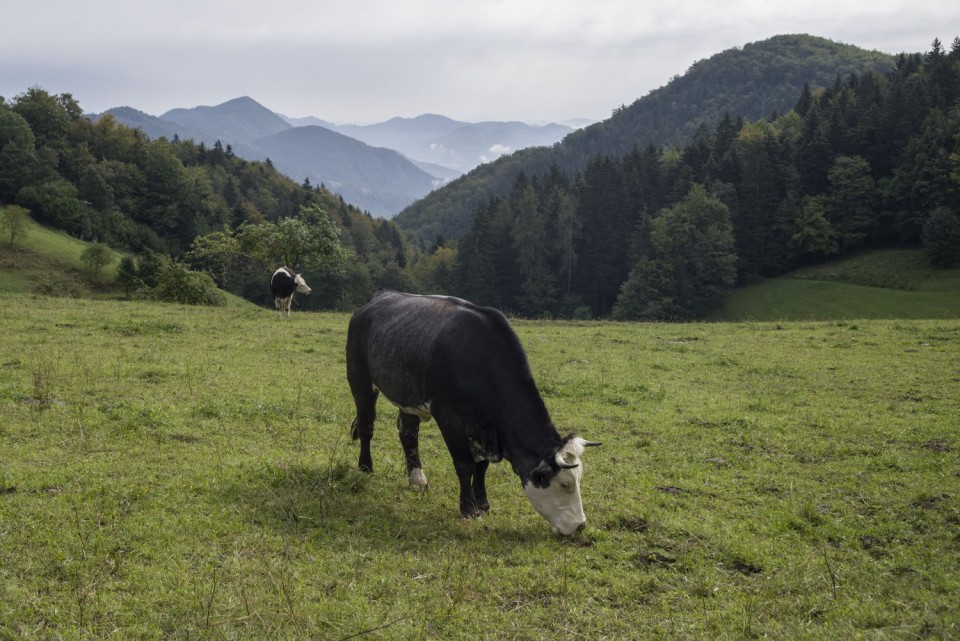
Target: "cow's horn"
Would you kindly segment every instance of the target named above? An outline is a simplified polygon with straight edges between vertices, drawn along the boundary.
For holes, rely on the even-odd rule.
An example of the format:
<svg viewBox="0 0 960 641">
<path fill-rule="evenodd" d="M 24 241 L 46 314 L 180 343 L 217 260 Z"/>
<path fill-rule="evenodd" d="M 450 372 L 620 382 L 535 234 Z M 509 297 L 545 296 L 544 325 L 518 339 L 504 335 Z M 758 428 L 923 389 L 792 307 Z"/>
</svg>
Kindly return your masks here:
<svg viewBox="0 0 960 641">
<path fill-rule="evenodd" d="M 588 441 L 583 440 L 581 444 L 585 447 L 598 446 L 602 445 L 602 442 L 598 442 Z"/>
<path fill-rule="evenodd" d="M 578 467 L 580 463 L 567 463 L 563 460 L 562 455 L 559 450 L 555 455 L 555 461 L 558 467 L 562 469 L 570 469 Z"/>
</svg>

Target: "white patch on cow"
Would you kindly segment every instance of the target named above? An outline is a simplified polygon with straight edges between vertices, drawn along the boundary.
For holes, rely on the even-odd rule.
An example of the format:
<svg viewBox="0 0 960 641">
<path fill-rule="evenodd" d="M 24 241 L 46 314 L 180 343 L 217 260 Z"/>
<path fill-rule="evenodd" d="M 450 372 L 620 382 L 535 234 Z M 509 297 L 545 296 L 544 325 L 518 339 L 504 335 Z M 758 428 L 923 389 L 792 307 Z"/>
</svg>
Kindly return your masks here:
<svg viewBox="0 0 960 641">
<path fill-rule="evenodd" d="M 428 402 L 415 407 L 406 407 L 398 406 L 399 409 L 405 413 L 418 416 L 422 421 L 427 422 L 431 420 L 432 416 L 430 403 Z"/>
<path fill-rule="evenodd" d="M 428 488 L 428 481 L 422 469 L 423 468 L 414 468 L 409 473 L 408 478 L 410 484 L 424 489 Z"/>
<path fill-rule="evenodd" d="M 525 494 L 535 510 L 550 523 L 554 532 L 564 536 L 573 535 L 586 521 L 580 494 L 580 484 L 583 468 L 580 457 L 587 442 L 579 438 L 572 438 L 558 453 L 558 458 L 567 464 L 577 464 L 577 467 L 562 469 L 555 475 L 547 488 L 539 488 L 529 481 L 524 485 Z"/>
<path fill-rule="evenodd" d="M 401 411 L 407 414 L 418 416 L 422 421 L 427 422 L 432 418 L 430 401 L 427 401 L 417 406 L 405 406 L 398 403 L 384 395 L 387 400 Z M 378 392 L 382 392 L 376 385 L 372 385 L 373 389 Z"/>
<path fill-rule="evenodd" d="M 310 294 L 312 290 L 306 283 L 300 274 L 297 274 L 294 279 L 297 287 L 296 289 L 297 293 Z"/>
</svg>

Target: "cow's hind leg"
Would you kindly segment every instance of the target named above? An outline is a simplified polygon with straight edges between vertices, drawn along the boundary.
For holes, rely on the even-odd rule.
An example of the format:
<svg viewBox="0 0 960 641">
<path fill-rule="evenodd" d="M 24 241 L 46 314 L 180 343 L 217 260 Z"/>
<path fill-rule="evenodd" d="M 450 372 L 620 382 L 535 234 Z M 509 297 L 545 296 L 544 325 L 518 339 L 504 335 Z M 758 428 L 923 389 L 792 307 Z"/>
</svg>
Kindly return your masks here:
<svg viewBox="0 0 960 641">
<path fill-rule="evenodd" d="M 356 417 L 352 424 L 351 435 L 353 439 L 360 441 L 360 452 L 358 466 L 361 471 L 373 473 L 373 466 L 371 452 L 371 443 L 374 431 L 374 425 L 376 417 L 376 403 L 379 392 L 371 385 L 355 385 L 351 380 L 351 387 L 356 407 Z"/>
<path fill-rule="evenodd" d="M 404 451 L 408 479 L 411 485 L 426 488 L 428 484 L 419 456 L 419 430 L 421 419 L 415 415 L 405 413 L 401 411 L 398 415 L 397 423 L 400 441 Z"/>
</svg>

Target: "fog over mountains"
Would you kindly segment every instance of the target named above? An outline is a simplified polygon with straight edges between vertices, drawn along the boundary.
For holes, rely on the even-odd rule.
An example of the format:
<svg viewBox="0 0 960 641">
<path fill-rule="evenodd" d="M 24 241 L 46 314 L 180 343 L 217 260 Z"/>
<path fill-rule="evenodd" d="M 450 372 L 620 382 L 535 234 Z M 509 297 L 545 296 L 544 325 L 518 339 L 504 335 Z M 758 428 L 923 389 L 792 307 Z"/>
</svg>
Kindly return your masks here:
<svg viewBox="0 0 960 641">
<path fill-rule="evenodd" d="M 242 158 L 261 161 L 269 159 L 278 170 L 300 182 L 308 179 L 314 185 L 323 185 L 349 202 L 377 216 L 391 218 L 414 201 L 481 164 L 526 147 L 554 145 L 575 128 L 555 123 L 539 126 L 518 122 L 491 122 L 469 123 L 431 114 L 410 118 L 396 118 L 374 125 L 337 125 L 315 117 L 291 118 L 275 113 L 249 97 L 240 97 L 218 105 L 173 109 L 159 116 L 153 116 L 129 107 L 118 107 L 106 111 L 122 124 L 139 129 L 151 138 L 188 139 L 211 147 L 218 141 Z"/>
</svg>

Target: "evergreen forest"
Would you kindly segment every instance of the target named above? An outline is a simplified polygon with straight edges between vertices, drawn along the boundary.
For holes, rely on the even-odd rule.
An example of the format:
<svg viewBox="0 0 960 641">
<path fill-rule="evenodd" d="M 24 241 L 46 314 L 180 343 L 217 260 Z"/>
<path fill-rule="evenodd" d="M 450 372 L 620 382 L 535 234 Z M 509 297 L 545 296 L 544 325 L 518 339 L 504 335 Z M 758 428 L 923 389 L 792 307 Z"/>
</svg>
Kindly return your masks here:
<svg viewBox="0 0 960 641">
<path fill-rule="evenodd" d="M 227 140 L 209 147 L 186 140 L 151 139 L 107 116 L 91 121 L 70 94 L 53 95 L 36 86 L 9 100 L 0 98 L 0 205 L 16 205 L 39 222 L 129 254 L 125 275 L 146 278 L 156 257 L 208 273 L 220 288 L 270 306 L 267 282 L 278 260 L 290 260 L 315 290 L 296 304 L 305 309 L 353 309 L 378 287 L 455 295 L 528 317 L 647 319 L 700 319 L 732 287 L 867 249 L 924 246 L 933 263 L 948 266 L 960 258 L 960 38 L 948 49 L 936 38 L 927 53 L 899 54 L 890 70 L 837 75 L 826 87 L 802 86 L 791 109 L 757 118 L 726 112 L 713 127 L 701 122 L 686 144 L 637 144 L 622 153 L 597 153 L 581 160 L 576 171 L 554 162 L 516 173 L 499 194 L 469 205 L 469 226 L 461 237 L 421 239 L 388 220 L 376 219 L 322 187 L 284 178 L 269 161 L 253 162 L 236 157 Z M 262 231 L 292 232 L 327 229 L 327 260 L 266 244 Z M 542 153 L 527 149 L 515 158 Z"/>
</svg>

